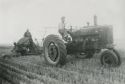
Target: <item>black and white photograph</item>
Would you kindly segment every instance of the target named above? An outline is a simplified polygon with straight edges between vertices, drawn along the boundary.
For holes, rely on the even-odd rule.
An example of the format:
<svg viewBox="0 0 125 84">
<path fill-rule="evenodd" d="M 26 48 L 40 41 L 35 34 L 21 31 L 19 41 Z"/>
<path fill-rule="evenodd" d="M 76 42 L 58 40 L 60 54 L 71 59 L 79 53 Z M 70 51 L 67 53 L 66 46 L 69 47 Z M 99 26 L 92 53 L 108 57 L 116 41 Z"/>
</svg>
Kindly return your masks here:
<svg viewBox="0 0 125 84">
<path fill-rule="evenodd" d="M 125 0 L 0 0 L 0 84 L 125 84 L 125 8 Z"/>
</svg>

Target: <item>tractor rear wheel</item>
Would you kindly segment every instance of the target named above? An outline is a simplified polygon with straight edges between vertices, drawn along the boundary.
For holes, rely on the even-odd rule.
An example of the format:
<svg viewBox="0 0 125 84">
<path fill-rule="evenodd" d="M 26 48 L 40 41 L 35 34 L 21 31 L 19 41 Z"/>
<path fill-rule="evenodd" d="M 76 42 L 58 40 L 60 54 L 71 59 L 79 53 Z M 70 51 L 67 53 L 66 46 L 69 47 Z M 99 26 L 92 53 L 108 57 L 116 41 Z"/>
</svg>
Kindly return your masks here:
<svg viewBox="0 0 125 84">
<path fill-rule="evenodd" d="M 61 39 L 56 35 L 48 35 L 45 39 L 43 44 L 44 52 L 44 57 L 47 63 L 51 64 L 52 65 L 56 65 L 54 66 L 59 65 L 57 64 L 64 65 L 66 62 L 66 56 L 67 54 L 66 47 L 62 39 Z"/>
<path fill-rule="evenodd" d="M 101 59 L 101 64 L 105 66 L 111 66 L 115 67 L 119 65 L 120 61 L 120 56 L 116 54 L 113 50 L 107 50 L 109 49 L 102 51 L 101 53 L 101 57 L 100 61 Z"/>
</svg>

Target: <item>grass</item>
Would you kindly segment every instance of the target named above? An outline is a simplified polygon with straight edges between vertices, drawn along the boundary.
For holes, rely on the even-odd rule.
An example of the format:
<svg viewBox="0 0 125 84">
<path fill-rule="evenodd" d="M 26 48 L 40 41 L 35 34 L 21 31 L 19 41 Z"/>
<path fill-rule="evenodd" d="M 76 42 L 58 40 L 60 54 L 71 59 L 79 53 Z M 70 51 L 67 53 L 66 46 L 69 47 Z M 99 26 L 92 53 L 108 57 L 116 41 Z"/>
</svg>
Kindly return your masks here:
<svg viewBox="0 0 125 84">
<path fill-rule="evenodd" d="M 53 84 L 59 84 L 57 82 L 59 81 L 53 80 L 51 78 L 51 80 L 45 76 L 43 76 L 33 73 L 29 71 L 25 68 L 25 69 L 27 70 L 23 70 L 24 68 L 22 69 L 23 68 L 19 66 L 22 66 L 18 64 L 19 65 L 10 62 L 2 61 L 1 59 L 0 66 L 2 71 L 3 69 L 3 72 L 1 73 L 3 77 L 10 81 L 12 84 L 20 84 L 20 82 L 23 82 L 27 84 L 44 84 L 42 83 L 47 84 L 46 82 Z M 13 66 L 10 65 L 13 64 Z"/>
<path fill-rule="evenodd" d="M 13 47 L 11 46 L 0 46 L 0 57 L 4 54 L 10 53 Z"/>
<path fill-rule="evenodd" d="M 107 67 L 103 67 L 100 63 L 99 55 L 95 55 L 92 59 L 80 59 L 76 58 L 73 56 L 67 56 L 67 64 L 62 67 L 54 67 L 46 64 L 43 57 L 37 56 L 27 56 L 17 57 L 13 57 L 10 59 L 5 59 L 9 61 L 7 62 L 12 62 L 12 65 L 17 66 L 19 70 L 23 69 L 28 72 L 31 73 L 35 74 L 40 76 L 40 80 L 42 80 L 43 78 L 45 84 L 52 84 L 56 83 L 59 84 L 63 83 L 76 84 L 125 84 L 125 61 L 124 55 L 125 57 L 125 53 L 124 49 L 122 49 L 118 48 L 118 52 L 119 51 L 122 58 L 122 63 L 120 67 L 112 68 Z M 0 47 L 0 53 L 7 52 L 11 51 L 10 50 L 10 48 L 4 48 Z M 14 72 L 10 71 L 6 70 L 5 76 L 7 72 L 8 74 L 8 76 L 7 77 L 11 79 L 10 75 L 9 75 L 10 73 L 17 74 Z M 15 75 L 14 74 L 15 78 L 21 75 L 24 75 L 23 74 L 19 74 Z M 19 84 L 23 84 L 23 80 L 22 82 Z M 37 81 L 33 80 L 36 82 L 39 82 Z M 20 80 L 22 79 L 17 79 Z M 35 83 L 38 84 L 40 83 Z M 32 78 L 31 76 L 30 78 Z"/>
<path fill-rule="evenodd" d="M 12 84 L 2 78 L 0 76 L 0 84 Z"/>
</svg>

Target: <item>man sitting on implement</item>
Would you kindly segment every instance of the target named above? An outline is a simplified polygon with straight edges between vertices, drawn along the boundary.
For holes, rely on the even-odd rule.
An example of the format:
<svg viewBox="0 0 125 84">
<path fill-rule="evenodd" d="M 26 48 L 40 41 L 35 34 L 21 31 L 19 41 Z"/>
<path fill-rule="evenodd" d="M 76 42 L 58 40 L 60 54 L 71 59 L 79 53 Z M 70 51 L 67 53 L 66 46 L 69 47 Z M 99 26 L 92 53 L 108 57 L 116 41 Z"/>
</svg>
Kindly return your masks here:
<svg viewBox="0 0 125 84">
<path fill-rule="evenodd" d="M 24 36 L 16 43 L 14 43 L 15 47 L 14 46 L 14 50 L 18 52 L 22 52 L 22 54 L 26 54 L 26 52 L 33 52 L 35 48 L 35 45 L 33 41 L 31 33 L 30 33 L 28 29 L 24 34 Z"/>
</svg>

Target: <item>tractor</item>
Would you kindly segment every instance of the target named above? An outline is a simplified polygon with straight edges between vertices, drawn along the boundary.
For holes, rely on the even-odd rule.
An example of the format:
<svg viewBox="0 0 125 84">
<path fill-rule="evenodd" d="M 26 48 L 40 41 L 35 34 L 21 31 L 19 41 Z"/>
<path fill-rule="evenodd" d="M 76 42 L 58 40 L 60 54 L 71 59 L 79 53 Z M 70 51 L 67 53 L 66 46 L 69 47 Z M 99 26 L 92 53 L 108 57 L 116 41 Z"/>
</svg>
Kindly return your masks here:
<svg viewBox="0 0 125 84">
<path fill-rule="evenodd" d="M 56 66 L 59 65 L 64 65 L 66 62 L 67 53 L 69 55 L 75 54 L 73 55 L 80 55 L 80 57 L 87 58 L 92 58 L 94 54 L 95 53 L 99 53 L 100 57 L 101 64 L 105 66 L 113 66 L 115 67 L 120 65 L 121 63 L 120 55 L 118 51 L 114 48 L 113 39 L 113 27 L 109 25 L 105 25 L 103 26 L 99 25 L 95 25 L 93 26 L 85 26 L 79 29 L 74 30 L 72 29 L 66 29 L 68 36 L 64 38 L 62 38 L 57 35 L 51 34 L 46 37 L 43 43 L 43 47 L 44 55 L 45 60 L 48 64 Z"/>
</svg>

